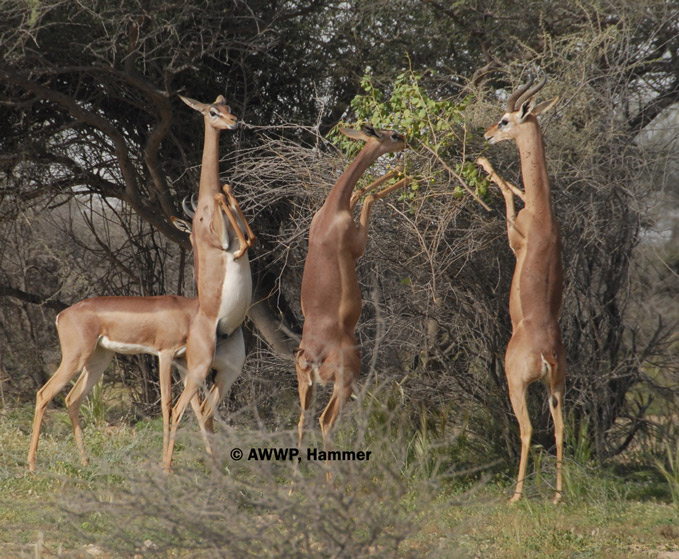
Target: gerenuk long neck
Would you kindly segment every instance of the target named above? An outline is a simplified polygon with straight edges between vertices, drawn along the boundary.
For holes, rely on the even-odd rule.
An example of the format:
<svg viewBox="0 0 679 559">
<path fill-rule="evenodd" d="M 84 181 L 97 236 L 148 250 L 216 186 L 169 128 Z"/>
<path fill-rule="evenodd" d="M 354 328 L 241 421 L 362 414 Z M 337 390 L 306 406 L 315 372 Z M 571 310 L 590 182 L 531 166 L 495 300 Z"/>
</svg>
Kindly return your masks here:
<svg viewBox="0 0 679 559">
<path fill-rule="evenodd" d="M 362 150 L 341 176 L 331 190 L 324 205 L 326 207 L 331 205 L 349 208 L 349 202 L 355 186 L 358 181 L 365 172 L 381 154 L 380 149 L 380 144 L 372 141 L 368 141 Z"/>
<path fill-rule="evenodd" d="M 522 133 L 515 138 L 520 154 L 522 177 L 526 195 L 525 206 L 533 215 L 547 213 L 550 217 L 552 213 L 550 195 L 550 187 L 547 172 L 544 145 L 540 128 L 537 119 L 531 115 L 522 125 Z"/>
<path fill-rule="evenodd" d="M 204 143 L 200 176 L 199 197 L 199 201 L 203 198 L 208 197 L 211 201 L 215 193 L 220 192 L 219 173 L 219 140 L 220 130 L 214 128 L 205 123 Z"/>
</svg>

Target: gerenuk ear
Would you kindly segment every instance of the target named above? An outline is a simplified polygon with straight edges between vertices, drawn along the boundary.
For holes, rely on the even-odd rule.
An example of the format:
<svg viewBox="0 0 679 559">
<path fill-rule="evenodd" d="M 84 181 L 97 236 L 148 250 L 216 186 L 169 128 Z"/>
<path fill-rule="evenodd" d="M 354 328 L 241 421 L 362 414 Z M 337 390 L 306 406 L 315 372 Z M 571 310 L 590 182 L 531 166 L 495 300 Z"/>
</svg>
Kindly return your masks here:
<svg viewBox="0 0 679 559">
<path fill-rule="evenodd" d="M 556 104 L 559 99 L 558 96 L 550 100 L 546 101 L 539 104 L 533 108 L 532 113 L 536 116 L 545 112 L 552 108 Z"/>
<path fill-rule="evenodd" d="M 527 100 L 523 103 L 519 109 L 518 114 L 518 122 L 520 123 L 524 121 L 527 117 L 529 115 L 533 112 L 535 106 L 535 102 L 532 98 Z"/>
<path fill-rule="evenodd" d="M 356 140 L 366 141 L 370 138 L 364 131 L 360 130 L 351 129 L 345 128 L 339 128 L 339 131 L 344 135 L 351 139 Z"/>
<path fill-rule="evenodd" d="M 180 99 L 190 107 L 195 110 L 203 114 L 204 114 L 207 109 L 210 106 L 190 98 L 179 95 Z"/>
</svg>

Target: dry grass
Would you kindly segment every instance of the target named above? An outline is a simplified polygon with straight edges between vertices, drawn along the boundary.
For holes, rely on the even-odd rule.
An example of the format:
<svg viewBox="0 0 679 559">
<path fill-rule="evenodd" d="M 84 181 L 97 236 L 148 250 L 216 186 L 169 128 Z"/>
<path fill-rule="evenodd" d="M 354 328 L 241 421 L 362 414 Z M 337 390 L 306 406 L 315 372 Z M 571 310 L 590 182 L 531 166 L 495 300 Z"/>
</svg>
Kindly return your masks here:
<svg viewBox="0 0 679 559">
<path fill-rule="evenodd" d="M 86 428 L 86 440 L 93 464 L 81 468 L 64 411 L 50 412 L 35 475 L 26 474 L 24 463 L 31 409 L 5 410 L 0 433 L 3 455 L 0 464 L 0 557 L 55 557 L 272 558 L 276 557 L 427 558 L 560 558 L 583 557 L 641 559 L 679 551 L 679 510 L 669 502 L 669 491 L 651 471 L 639 467 L 620 474 L 578 464 L 569 456 L 566 504 L 554 507 L 549 502 L 554 462 L 536 447 L 533 462 L 539 464 L 528 481 L 527 499 L 515 507 L 506 503 L 514 470 L 487 458 L 473 475 L 463 475 L 460 465 L 472 450 L 463 444 L 464 431 L 425 432 L 396 409 L 366 398 L 349 406 L 335 439 L 337 450 L 371 450 L 369 461 L 343 461 L 329 464 L 333 483 L 326 482 L 326 465 L 321 461 L 300 461 L 247 459 L 252 449 L 295 448 L 294 416 L 289 416 L 280 430 L 248 427 L 256 410 L 242 410 L 231 418 L 231 428 L 221 423 L 215 436 L 216 463 L 207 460 L 196 426 L 188 421 L 182 425 L 174 474 L 165 477 L 159 466 L 161 433 L 159 422 Z M 312 449 L 318 444 L 318 431 L 311 429 L 306 444 Z M 244 459 L 236 462 L 230 454 L 236 446 L 244 451 Z"/>
</svg>

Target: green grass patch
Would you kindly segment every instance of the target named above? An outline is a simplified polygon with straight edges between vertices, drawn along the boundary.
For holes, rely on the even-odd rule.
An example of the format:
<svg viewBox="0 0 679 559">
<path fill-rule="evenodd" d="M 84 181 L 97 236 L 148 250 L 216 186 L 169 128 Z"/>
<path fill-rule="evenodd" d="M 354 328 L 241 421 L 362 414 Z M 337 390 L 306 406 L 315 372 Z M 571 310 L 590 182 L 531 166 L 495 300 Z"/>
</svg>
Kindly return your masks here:
<svg viewBox="0 0 679 559">
<path fill-rule="evenodd" d="M 173 475 L 165 476 L 159 467 L 163 425 L 157 420 L 111 426 L 96 418 L 83 423 L 91 465 L 82 467 L 66 414 L 60 410 L 49 411 L 39 450 L 36 474 L 28 474 L 25 464 L 33 412 L 27 407 L 4 412 L 0 425 L 0 557 L 284 557 L 523 558 L 649 558 L 660 552 L 679 551 L 679 513 L 665 475 L 652 466 L 616 464 L 604 469 L 568 457 L 565 467 L 565 496 L 563 505 L 551 505 L 554 459 L 540 447 L 533 447 L 525 500 L 515 505 L 509 505 L 515 467 L 490 456 L 473 473 L 455 467 L 481 458 L 470 450 L 461 429 L 436 428 L 415 420 L 404 426 L 394 416 L 363 422 L 352 416 L 345 417 L 335 439 L 337 450 L 372 450 L 372 460 L 331 464 L 332 481 L 328 484 L 324 462 L 232 459 L 231 451 L 238 446 L 246 455 L 251 448 L 293 448 L 296 444 L 295 428 L 272 432 L 234 424 L 232 429 L 220 423 L 214 441 L 216 464 L 207 458 L 194 420 L 182 422 Z M 310 423 L 306 445 L 321 446 L 317 426 Z M 360 406 L 351 408 L 359 416 Z"/>
</svg>

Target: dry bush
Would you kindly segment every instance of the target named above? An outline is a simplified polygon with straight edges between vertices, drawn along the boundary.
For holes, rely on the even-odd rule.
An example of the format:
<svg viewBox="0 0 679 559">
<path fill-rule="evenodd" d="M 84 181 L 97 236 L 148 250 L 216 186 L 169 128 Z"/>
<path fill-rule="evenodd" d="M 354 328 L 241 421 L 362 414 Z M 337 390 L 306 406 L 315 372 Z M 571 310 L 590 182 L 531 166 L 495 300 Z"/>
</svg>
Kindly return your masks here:
<svg viewBox="0 0 679 559">
<path fill-rule="evenodd" d="M 70 525 L 83 528 L 82 539 L 93 538 L 99 548 L 128 557 L 141 550 L 144 557 L 227 557 L 231 558 L 326 557 L 366 558 L 377 557 L 421 557 L 426 549 L 402 545 L 429 518 L 425 512 L 435 495 L 440 495 L 442 474 L 429 463 L 434 459 L 424 451 L 418 452 L 408 433 L 400 428 L 403 417 L 402 410 L 391 410 L 365 396 L 352 404 L 351 443 L 337 445 L 341 450 L 371 451 L 369 460 L 331 462 L 326 466 L 322 460 L 308 461 L 302 448 L 301 461 L 248 459 L 250 452 L 265 449 L 289 450 L 296 447 L 296 430 L 229 430 L 224 424 L 213 439 L 216 461 L 198 462 L 194 457 L 203 453 L 198 435 L 179 437 L 182 447 L 172 475 L 167 476 L 159 468 L 147 466 L 128 473 L 123 488 L 98 488 L 78 494 L 60 507 L 65 511 Z M 305 448 L 316 448 L 319 437 L 310 429 L 307 435 Z M 244 452 L 243 460 L 236 461 L 230 455 L 236 447 Z M 106 526 L 99 538 L 91 533 L 93 525 Z M 379 415 L 381 424 L 380 436 L 375 436 L 373 422 Z M 102 479 L 106 479 L 106 464 L 100 464 Z M 326 470 L 332 473 L 332 482 L 326 481 Z M 247 415 L 253 411 L 239 410 Z"/>
</svg>

